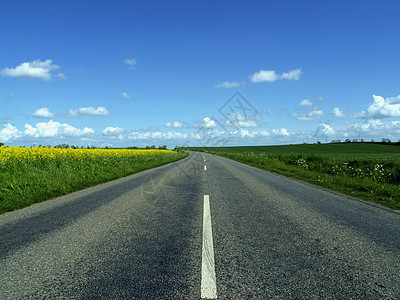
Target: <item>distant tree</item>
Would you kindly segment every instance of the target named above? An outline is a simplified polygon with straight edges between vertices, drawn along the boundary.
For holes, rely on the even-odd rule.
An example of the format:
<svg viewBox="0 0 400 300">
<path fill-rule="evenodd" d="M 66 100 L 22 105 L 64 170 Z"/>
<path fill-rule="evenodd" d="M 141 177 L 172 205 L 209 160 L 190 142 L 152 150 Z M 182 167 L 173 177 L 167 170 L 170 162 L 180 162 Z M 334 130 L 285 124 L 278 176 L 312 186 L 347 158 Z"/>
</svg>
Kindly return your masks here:
<svg viewBox="0 0 400 300">
<path fill-rule="evenodd" d="M 350 139 L 346 139 L 345 142 L 346 143 L 350 143 L 352 141 Z"/>
<path fill-rule="evenodd" d="M 391 140 L 386 138 L 382 138 L 382 143 L 391 143 Z"/>
<path fill-rule="evenodd" d="M 0 147 L 4 146 L 4 143 L 0 143 Z"/>
<path fill-rule="evenodd" d="M 146 146 L 146 149 L 150 149 L 150 146 Z"/>
<path fill-rule="evenodd" d="M 319 141 L 317 141 L 317 144 L 321 144 L 321 142 Z"/>
<path fill-rule="evenodd" d="M 357 139 L 353 139 L 352 141 L 353 143 L 357 143 L 359 141 Z"/>
<path fill-rule="evenodd" d="M 157 146 L 153 145 L 149 148 L 154 149 L 156 149 L 156 147 Z"/>
<path fill-rule="evenodd" d="M 363 139 L 361 139 L 361 142 L 364 143 L 366 141 Z"/>
<path fill-rule="evenodd" d="M 59 144 L 55 146 L 55 148 L 59 148 L 68 149 L 70 146 L 67 144 Z"/>
</svg>

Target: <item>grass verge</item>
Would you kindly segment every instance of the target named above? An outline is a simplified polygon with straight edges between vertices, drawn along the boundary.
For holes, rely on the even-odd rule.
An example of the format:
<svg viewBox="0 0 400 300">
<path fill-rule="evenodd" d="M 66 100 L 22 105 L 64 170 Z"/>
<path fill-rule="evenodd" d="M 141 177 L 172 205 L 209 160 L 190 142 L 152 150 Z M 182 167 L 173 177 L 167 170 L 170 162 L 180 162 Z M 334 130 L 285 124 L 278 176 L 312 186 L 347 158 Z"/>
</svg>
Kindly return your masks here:
<svg viewBox="0 0 400 300">
<path fill-rule="evenodd" d="M 355 154 L 339 155 L 297 154 L 292 153 L 278 154 L 256 153 L 251 152 L 243 153 L 224 152 L 221 148 L 219 152 L 215 152 L 207 150 L 207 152 L 215 154 L 262 169 L 290 177 L 296 178 L 316 185 L 342 192 L 346 194 L 379 204 L 395 210 L 400 210 L 400 156 L 386 155 L 365 154 L 359 155 Z"/>
<path fill-rule="evenodd" d="M 27 206 L 92 186 L 136 173 L 145 170 L 160 166 L 186 157 L 188 154 L 184 152 L 179 152 L 165 151 L 165 153 L 144 155 L 126 156 L 122 155 L 113 157 L 107 156 L 102 156 L 89 158 L 87 157 L 81 159 L 64 157 L 56 158 L 43 158 L 35 160 L 29 159 L 12 159 L 0 164 L 0 214 L 22 208 Z"/>
</svg>

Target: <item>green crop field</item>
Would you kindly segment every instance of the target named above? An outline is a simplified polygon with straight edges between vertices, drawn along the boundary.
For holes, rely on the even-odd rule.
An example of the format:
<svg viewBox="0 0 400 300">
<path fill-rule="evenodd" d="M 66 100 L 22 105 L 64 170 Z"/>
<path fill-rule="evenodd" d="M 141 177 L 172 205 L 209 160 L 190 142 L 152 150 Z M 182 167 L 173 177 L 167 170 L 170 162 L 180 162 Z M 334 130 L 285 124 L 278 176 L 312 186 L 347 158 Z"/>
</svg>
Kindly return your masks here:
<svg viewBox="0 0 400 300">
<path fill-rule="evenodd" d="M 85 188 L 169 163 L 187 157 L 187 153 L 168 150 L 120 149 L 61 149 L 45 147 L 0 147 L 0 214 L 24 207 Z"/>
<path fill-rule="evenodd" d="M 280 154 L 327 154 L 331 155 L 352 154 L 400 154 L 400 145 L 396 144 L 368 143 L 339 143 L 333 144 L 302 144 L 290 145 L 268 146 L 249 146 L 227 147 L 202 147 L 184 148 L 190 150 L 215 152 L 236 153 L 257 153 Z"/>
<path fill-rule="evenodd" d="M 263 169 L 302 180 L 328 188 L 340 191 L 347 194 L 380 204 L 396 210 L 400 210 L 400 146 L 391 144 L 355 143 L 341 143 L 339 144 L 308 144 L 273 146 L 220 147 L 221 148 L 203 147 L 186 149 L 212 153 Z"/>
</svg>

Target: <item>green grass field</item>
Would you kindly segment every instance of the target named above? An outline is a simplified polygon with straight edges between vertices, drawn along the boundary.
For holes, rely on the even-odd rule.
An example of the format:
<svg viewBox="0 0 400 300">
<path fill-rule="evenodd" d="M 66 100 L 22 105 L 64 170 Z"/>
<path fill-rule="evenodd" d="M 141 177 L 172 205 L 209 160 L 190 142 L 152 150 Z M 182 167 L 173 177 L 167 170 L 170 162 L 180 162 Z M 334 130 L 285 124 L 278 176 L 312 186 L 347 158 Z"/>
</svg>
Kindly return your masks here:
<svg viewBox="0 0 400 300">
<path fill-rule="evenodd" d="M 234 153 L 257 153 L 280 154 L 326 154 L 330 155 L 353 154 L 361 155 L 362 154 L 400 154 L 400 146 L 394 144 L 368 143 L 339 143 L 337 144 L 302 144 L 290 145 L 268 146 L 249 146 L 227 147 L 202 147 L 184 148 L 188 150 L 192 149 L 198 151 L 200 151 Z"/>
<path fill-rule="evenodd" d="M 210 147 L 190 148 L 194 150 L 212 153 L 263 169 L 335 190 L 389 207 L 396 210 L 400 210 L 400 146 L 385 144 L 359 143 L 342 143 L 340 144 L 308 144 L 273 146 L 255 146 L 214 148 Z"/>
<path fill-rule="evenodd" d="M 105 155 L 101 155 L 94 157 L 83 157 L 81 158 L 67 155 L 55 157 L 42 157 L 37 159 L 27 158 L 12 158 L 0 162 L 0 214 L 29 206 L 36 203 L 60 196 L 92 186 L 139 172 L 148 169 L 160 166 L 171 162 L 176 161 L 188 156 L 185 152 L 161 151 L 157 154 L 153 154 L 129 156 L 124 154 L 111 156 Z M 98 149 L 82 150 L 78 149 L 70 151 L 70 154 L 86 151 L 87 153 L 99 151 Z M 30 151 L 30 148 L 22 150 Z M 49 153 L 53 150 L 49 148 Z"/>
</svg>

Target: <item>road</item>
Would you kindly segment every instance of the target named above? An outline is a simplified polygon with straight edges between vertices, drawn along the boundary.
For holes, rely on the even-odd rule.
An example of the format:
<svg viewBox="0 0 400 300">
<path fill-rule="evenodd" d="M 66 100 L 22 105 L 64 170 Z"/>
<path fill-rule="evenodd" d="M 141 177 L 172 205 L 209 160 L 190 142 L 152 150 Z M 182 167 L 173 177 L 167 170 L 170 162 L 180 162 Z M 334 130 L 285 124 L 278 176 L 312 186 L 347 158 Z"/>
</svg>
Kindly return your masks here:
<svg viewBox="0 0 400 300">
<path fill-rule="evenodd" d="M 0 299 L 40 298 L 79 299 L 197 299 L 204 298 L 235 299 L 286 299 L 291 298 L 328 299 L 400 299 L 400 214 L 362 201 L 209 154 L 192 153 L 188 158 L 156 169 L 149 170 L 0 216 Z"/>
</svg>

